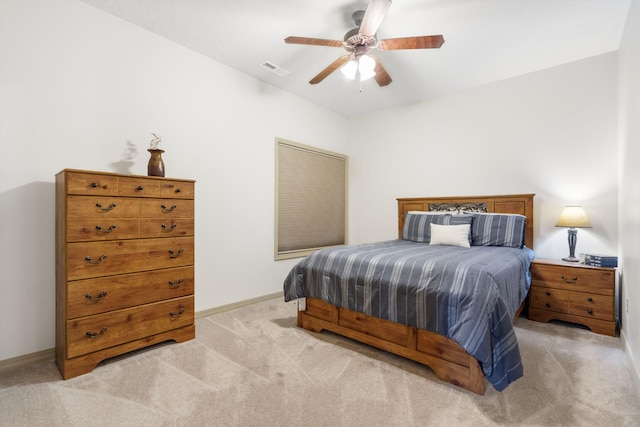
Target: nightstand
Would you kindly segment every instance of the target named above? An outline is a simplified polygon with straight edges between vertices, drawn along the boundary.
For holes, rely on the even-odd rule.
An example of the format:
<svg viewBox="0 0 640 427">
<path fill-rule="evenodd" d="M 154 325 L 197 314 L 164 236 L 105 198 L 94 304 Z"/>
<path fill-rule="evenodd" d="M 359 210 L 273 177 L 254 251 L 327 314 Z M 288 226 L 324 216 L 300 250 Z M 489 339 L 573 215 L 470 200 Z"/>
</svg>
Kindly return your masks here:
<svg viewBox="0 0 640 427">
<path fill-rule="evenodd" d="M 531 265 L 532 280 L 529 301 L 529 319 L 541 322 L 547 322 L 554 319 L 585 325 L 594 332 L 612 336 L 616 336 L 615 307 L 615 286 L 616 268 L 593 267 L 581 264 L 548 259 L 534 259 Z"/>
</svg>

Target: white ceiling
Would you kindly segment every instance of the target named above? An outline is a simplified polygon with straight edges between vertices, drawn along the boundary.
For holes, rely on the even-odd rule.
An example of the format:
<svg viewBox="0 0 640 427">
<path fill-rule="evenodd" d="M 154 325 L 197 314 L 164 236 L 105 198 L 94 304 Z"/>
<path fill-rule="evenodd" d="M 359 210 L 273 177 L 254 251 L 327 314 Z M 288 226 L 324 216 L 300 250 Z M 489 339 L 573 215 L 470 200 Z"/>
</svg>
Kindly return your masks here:
<svg viewBox="0 0 640 427">
<path fill-rule="evenodd" d="M 342 48 L 285 44 L 283 39 L 290 35 L 342 40 L 344 33 L 355 26 L 351 17 L 354 11 L 367 8 L 368 0 L 80 0 L 243 72 L 344 115 L 350 116 L 415 102 L 538 70 L 617 50 L 619 45 L 631 0 L 394 0 L 378 32 L 377 39 L 424 35 L 443 34 L 446 43 L 439 49 L 387 51 L 373 50 L 394 81 L 388 86 L 379 88 L 373 79 L 362 83 L 346 80 L 338 70 L 317 85 L 309 85 L 309 80 L 345 52 Z M 281 77 L 258 66 L 266 60 L 289 71 L 288 75 Z"/>
</svg>

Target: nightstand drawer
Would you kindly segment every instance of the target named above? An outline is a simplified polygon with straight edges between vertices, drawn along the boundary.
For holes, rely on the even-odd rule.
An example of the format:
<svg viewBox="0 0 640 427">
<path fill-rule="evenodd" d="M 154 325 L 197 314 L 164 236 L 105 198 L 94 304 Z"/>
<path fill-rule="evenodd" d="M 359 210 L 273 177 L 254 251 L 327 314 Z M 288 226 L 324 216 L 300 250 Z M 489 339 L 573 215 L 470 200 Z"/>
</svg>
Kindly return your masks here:
<svg viewBox="0 0 640 427">
<path fill-rule="evenodd" d="M 613 296 L 614 290 L 611 283 L 614 283 L 614 270 L 610 269 L 589 268 L 589 267 L 576 268 L 571 266 L 540 264 L 533 263 L 531 267 L 532 279 L 533 283 L 540 284 L 544 284 L 544 286 L 573 291 L 594 293 L 604 295 Z"/>
<path fill-rule="evenodd" d="M 569 292 L 567 291 L 541 287 L 535 287 L 531 289 L 530 296 L 530 303 L 531 307 L 552 311 L 566 313 L 569 309 Z"/>
<path fill-rule="evenodd" d="M 569 295 L 569 314 L 611 321 L 614 315 L 614 302 L 613 297 L 609 297 L 595 294 L 590 294 L 570 292 Z"/>
</svg>

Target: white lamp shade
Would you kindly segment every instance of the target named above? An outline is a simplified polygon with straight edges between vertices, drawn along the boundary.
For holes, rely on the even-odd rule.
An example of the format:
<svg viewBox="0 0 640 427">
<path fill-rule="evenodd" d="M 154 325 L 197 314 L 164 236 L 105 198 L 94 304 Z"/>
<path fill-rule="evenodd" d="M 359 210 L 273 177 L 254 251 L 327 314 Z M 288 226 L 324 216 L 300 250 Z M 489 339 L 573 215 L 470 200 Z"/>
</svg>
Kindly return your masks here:
<svg viewBox="0 0 640 427">
<path fill-rule="evenodd" d="M 349 60 L 341 69 L 341 71 L 345 77 L 351 80 L 354 80 L 355 78 L 357 67 L 357 62 L 354 60 Z"/>
<path fill-rule="evenodd" d="M 361 55 L 357 60 L 353 60 L 349 61 L 341 68 L 341 72 L 349 79 L 354 80 L 356 77 L 358 70 L 360 74 L 360 81 L 364 81 L 371 78 L 375 75 L 375 60 L 367 55 Z"/>
<path fill-rule="evenodd" d="M 592 226 L 586 213 L 581 206 L 566 206 L 563 210 L 556 224 L 556 227 L 583 228 L 591 228 Z"/>
<path fill-rule="evenodd" d="M 375 74 L 375 66 L 376 64 L 374 59 L 367 55 L 361 55 L 359 61 L 359 69 L 361 76 L 361 81 L 363 81 L 372 78 Z"/>
</svg>

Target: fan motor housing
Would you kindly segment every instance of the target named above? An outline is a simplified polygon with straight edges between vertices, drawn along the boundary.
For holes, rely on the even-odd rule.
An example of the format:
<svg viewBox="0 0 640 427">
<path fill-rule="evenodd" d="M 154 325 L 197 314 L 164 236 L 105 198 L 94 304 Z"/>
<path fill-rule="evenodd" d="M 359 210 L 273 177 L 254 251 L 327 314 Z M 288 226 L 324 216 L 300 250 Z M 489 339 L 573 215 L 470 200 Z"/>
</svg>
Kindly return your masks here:
<svg viewBox="0 0 640 427">
<path fill-rule="evenodd" d="M 359 44 L 357 40 L 349 40 L 359 34 L 360 26 L 363 20 L 365 14 L 365 10 L 357 10 L 352 14 L 352 18 L 356 26 L 356 27 L 348 31 L 344 36 L 343 40 L 349 44 L 354 45 Z"/>
</svg>

